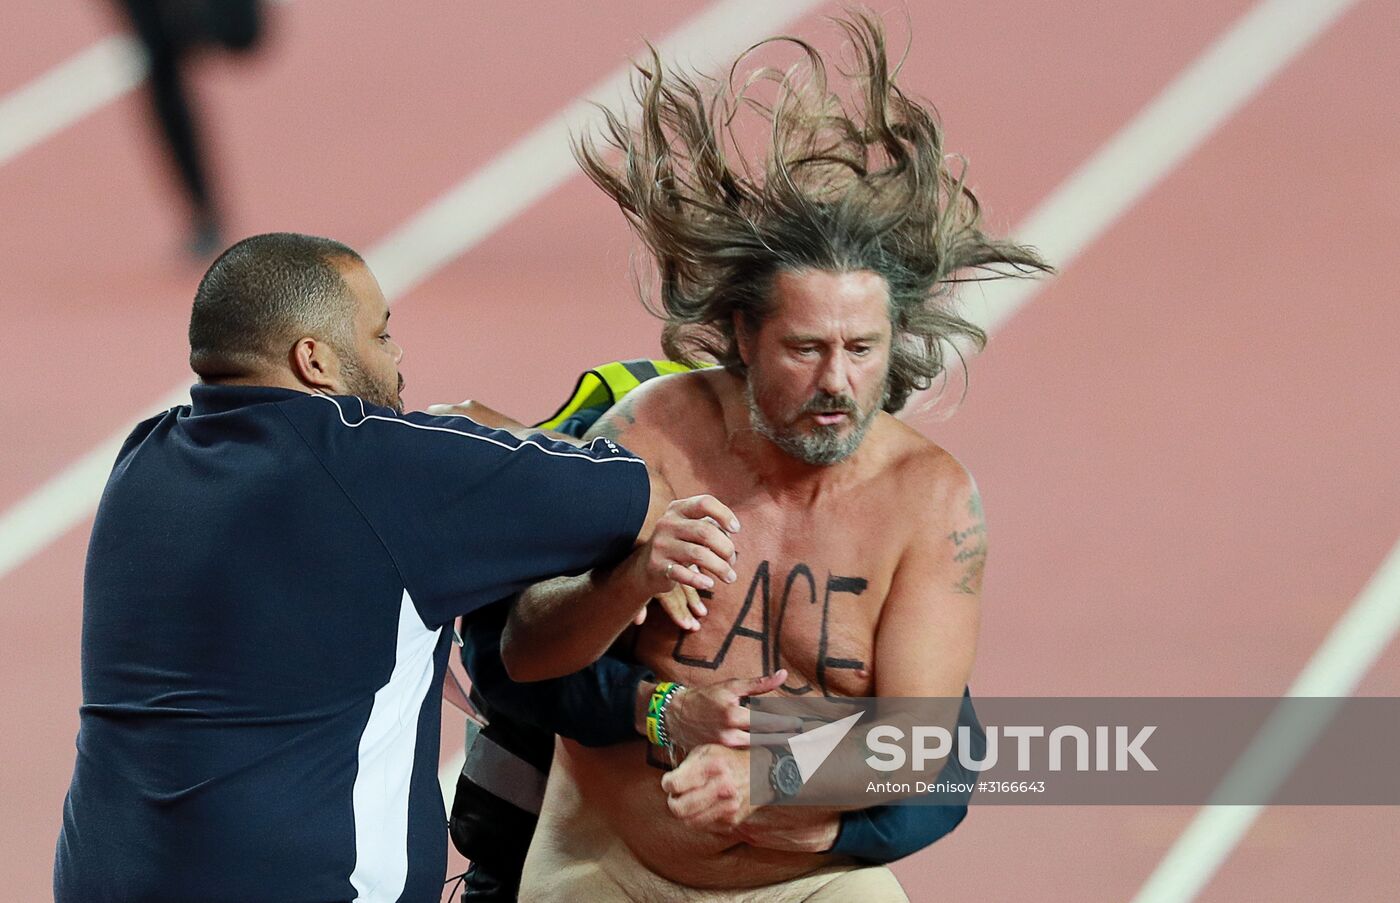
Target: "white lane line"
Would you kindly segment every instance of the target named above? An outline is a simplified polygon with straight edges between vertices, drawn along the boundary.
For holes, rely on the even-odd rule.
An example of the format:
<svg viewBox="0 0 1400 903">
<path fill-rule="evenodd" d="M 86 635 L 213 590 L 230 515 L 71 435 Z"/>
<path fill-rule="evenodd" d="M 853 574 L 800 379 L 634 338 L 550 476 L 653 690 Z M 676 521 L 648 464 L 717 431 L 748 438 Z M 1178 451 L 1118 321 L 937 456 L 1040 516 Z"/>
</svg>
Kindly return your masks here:
<svg viewBox="0 0 1400 903">
<path fill-rule="evenodd" d="M 1066 269 L 1074 259 L 1210 137 L 1315 38 L 1358 0 L 1263 0 L 1225 31 L 1135 116 L 1038 205 L 1014 231 L 1017 239 L 1037 246 L 1058 269 Z M 1045 280 L 1011 279 L 978 284 L 981 290 L 965 293 L 966 314 L 990 333 L 1002 326 L 1042 288 Z"/>
<path fill-rule="evenodd" d="M 1285 780 L 1320 735 L 1341 699 L 1351 695 L 1400 630 L 1400 543 L 1396 544 L 1358 597 L 1337 622 L 1289 690 L 1286 696 L 1332 698 L 1332 705 L 1321 704 L 1327 715 L 1314 708 L 1301 713 L 1284 705 L 1277 708 L 1216 790 L 1216 798 L 1229 798 L 1230 789 L 1247 781 L 1252 795 L 1267 796 Z M 1200 809 L 1134 898 L 1134 903 L 1183 903 L 1194 899 L 1206 887 L 1264 809 L 1259 805 L 1208 805 Z M 1309 719 L 1301 724 L 1298 715 Z"/>
<path fill-rule="evenodd" d="M 112 35 L 97 42 L 35 79 L 0 99 L 0 166 L 129 91 L 143 80 L 147 71 L 146 59 L 135 40 L 125 35 Z"/>
<path fill-rule="evenodd" d="M 631 70 L 629 65 L 615 71 L 469 179 L 456 186 L 382 242 L 371 262 L 386 293 L 409 291 L 431 273 L 500 227 L 506 221 L 578 173 L 568 149 L 569 134 L 597 117 L 590 100 L 616 101 L 626 92 Z M 761 3 L 723 0 L 691 19 L 657 46 L 663 58 L 684 62 L 703 71 L 718 63 L 725 63 L 755 41 L 779 30 L 802 14 L 820 5 L 825 0 L 784 0 Z"/>
<path fill-rule="evenodd" d="M 589 121 L 594 112 L 589 100 L 614 101 L 626 90 L 631 71 L 630 63 L 617 69 L 482 168 L 447 191 L 372 248 L 366 256 L 391 303 L 501 227 L 578 172 L 568 147 L 570 129 Z M 0 515 L 0 580 L 86 518 L 95 507 L 117 452 L 129 426 L 59 472 Z M 776 0 L 758 5 L 742 0 L 720 0 L 684 23 L 657 46 L 666 58 L 683 60 L 701 68 L 724 61 L 825 1 L 821 0 Z M 131 420 L 188 401 L 188 382 L 183 380 Z"/>
</svg>

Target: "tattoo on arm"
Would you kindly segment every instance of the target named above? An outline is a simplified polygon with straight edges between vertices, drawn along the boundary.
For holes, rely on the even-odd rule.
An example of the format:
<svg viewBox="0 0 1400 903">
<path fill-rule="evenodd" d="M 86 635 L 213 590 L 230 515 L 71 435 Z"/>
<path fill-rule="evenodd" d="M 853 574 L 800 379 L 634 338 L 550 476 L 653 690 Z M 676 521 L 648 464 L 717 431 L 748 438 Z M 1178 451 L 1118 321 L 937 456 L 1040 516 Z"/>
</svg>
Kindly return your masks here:
<svg viewBox="0 0 1400 903">
<path fill-rule="evenodd" d="M 635 412 L 635 399 L 630 395 L 606 411 L 600 418 L 585 434 L 585 438 L 601 437 L 614 441 L 618 441 L 629 425 L 636 424 Z"/>
<path fill-rule="evenodd" d="M 614 441 L 618 440 L 622 431 L 617 424 L 610 419 L 606 414 L 604 417 L 594 424 L 586 433 L 586 438 L 602 437 Z"/>
<path fill-rule="evenodd" d="M 967 504 L 968 526 L 948 534 L 956 549 L 953 560 L 962 567 L 961 573 L 953 587 L 956 592 L 975 596 L 980 590 L 985 564 L 987 549 L 985 525 L 980 496 L 974 492 Z"/>
</svg>

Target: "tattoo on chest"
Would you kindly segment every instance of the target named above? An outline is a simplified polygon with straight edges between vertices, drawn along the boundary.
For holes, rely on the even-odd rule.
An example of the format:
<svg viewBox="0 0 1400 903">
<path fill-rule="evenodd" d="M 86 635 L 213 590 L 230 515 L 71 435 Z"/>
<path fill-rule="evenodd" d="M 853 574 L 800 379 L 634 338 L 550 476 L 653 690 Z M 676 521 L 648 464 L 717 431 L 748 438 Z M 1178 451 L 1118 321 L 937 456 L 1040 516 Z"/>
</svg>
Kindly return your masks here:
<svg viewBox="0 0 1400 903">
<path fill-rule="evenodd" d="M 695 652 L 698 634 L 678 629 L 671 659 L 679 664 L 711 670 L 718 670 L 737 640 L 758 642 L 764 676 L 783 666 L 782 631 L 791 604 L 814 606 L 820 604 L 820 630 L 815 667 L 816 685 L 783 686 L 783 690 L 794 695 L 803 695 L 817 690 L 828 696 L 827 673 L 831 669 L 860 671 L 866 667 L 864 661 L 832 655 L 829 639 L 829 626 L 833 605 L 849 604 L 866 590 L 868 582 L 865 578 L 827 574 L 820 592 L 812 569 L 805 562 L 794 565 L 786 576 L 775 611 L 773 606 L 771 564 L 766 559 L 758 566 L 735 618 L 718 647 L 709 657 Z M 714 596 L 710 591 L 700 591 L 701 597 L 708 600 Z"/>
</svg>

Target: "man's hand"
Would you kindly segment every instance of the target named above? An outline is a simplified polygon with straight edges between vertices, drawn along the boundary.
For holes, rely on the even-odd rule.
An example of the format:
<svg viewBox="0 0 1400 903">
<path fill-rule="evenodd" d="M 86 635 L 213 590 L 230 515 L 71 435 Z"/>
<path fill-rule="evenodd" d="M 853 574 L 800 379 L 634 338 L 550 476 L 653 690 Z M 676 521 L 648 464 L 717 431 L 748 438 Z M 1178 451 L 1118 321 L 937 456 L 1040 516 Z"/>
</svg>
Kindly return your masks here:
<svg viewBox="0 0 1400 903">
<path fill-rule="evenodd" d="M 828 851 L 835 843 L 840 827 L 840 813 L 803 807 L 777 807 L 764 805 L 765 800 L 752 800 L 750 792 L 750 750 L 707 744 L 692 751 L 682 764 L 662 778 L 662 786 L 668 796 L 668 807 L 674 816 L 690 827 L 727 837 L 758 847 L 783 851 L 819 853 Z M 765 749 L 754 754 L 770 756 Z"/>
<path fill-rule="evenodd" d="M 708 744 L 694 749 L 679 766 L 665 775 L 661 783 L 668 797 L 668 806 L 672 814 L 689 827 L 728 836 L 752 814 L 753 806 L 750 797 L 749 750 Z"/>
<path fill-rule="evenodd" d="M 693 631 L 700 629 L 700 623 L 696 619 L 707 615 L 707 608 L 696 590 L 692 587 L 677 583 L 668 591 L 650 601 L 656 603 L 671 619 L 677 625 Z M 637 625 L 644 624 L 651 603 L 640 610 L 633 622 Z"/>
<path fill-rule="evenodd" d="M 649 539 L 635 550 L 628 560 L 639 594 L 645 598 L 656 598 L 670 595 L 673 604 L 664 607 L 680 627 L 698 630 L 699 623 L 693 615 L 694 607 L 683 589 L 679 591 L 687 603 L 683 606 L 675 604 L 677 587 L 687 587 L 695 591 L 712 589 L 718 581 L 731 583 L 738 579 L 732 565 L 737 559 L 736 549 L 729 535 L 740 530 L 740 524 L 731 510 L 712 495 L 701 495 L 670 502 L 655 523 Z M 700 603 L 698 593 L 693 600 Z"/>
<path fill-rule="evenodd" d="M 754 811 L 735 831 L 735 837 L 753 846 L 788 852 L 827 853 L 836 842 L 840 829 L 840 815 L 836 812 L 803 806 L 765 806 Z"/>
<path fill-rule="evenodd" d="M 787 671 L 782 669 L 765 677 L 731 679 L 701 687 L 687 687 L 677 692 L 667 705 L 666 724 L 671 743 L 683 749 L 697 749 L 706 744 L 716 744 L 731 748 L 745 748 L 751 745 L 751 711 L 741 703 L 744 698 L 772 692 L 787 680 Z M 800 722 L 795 719 L 776 719 L 774 724 L 763 723 L 764 732 L 779 738 L 784 736 L 781 731 L 791 732 L 800 729 Z"/>
<path fill-rule="evenodd" d="M 456 404 L 436 404 L 428 407 L 424 413 L 435 416 L 464 416 L 483 426 L 508 432 L 523 440 L 538 435 L 579 447 L 587 446 L 590 442 L 562 433 L 528 426 L 484 404 L 471 400 L 467 400 Z"/>
<path fill-rule="evenodd" d="M 737 555 L 728 534 L 740 527 L 732 511 L 712 496 L 705 495 L 668 502 L 669 488 L 660 496 L 653 480 L 653 504 L 644 527 L 646 538 L 618 566 L 595 569 L 581 576 L 556 578 L 530 587 L 516 599 L 502 637 L 502 659 L 511 678 L 519 682 L 542 680 L 578 671 L 602 655 L 648 600 L 671 590 L 676 584 L 707 590 L 718 580 L 732 582 L 738 578 L 731 565 Z M 692 629 L 697 620 L 687 612 L 681 626 Z"/>
<path fill-rule="evenodd" d="M 456 404 L 436 404 L 428 407 L 424 413 L 435 416 L 465 416 L 477 423 L 490 428 L 513 430 L 527 430 L 525 425 L 479 402 L 467 400 Z"/>
</svg>

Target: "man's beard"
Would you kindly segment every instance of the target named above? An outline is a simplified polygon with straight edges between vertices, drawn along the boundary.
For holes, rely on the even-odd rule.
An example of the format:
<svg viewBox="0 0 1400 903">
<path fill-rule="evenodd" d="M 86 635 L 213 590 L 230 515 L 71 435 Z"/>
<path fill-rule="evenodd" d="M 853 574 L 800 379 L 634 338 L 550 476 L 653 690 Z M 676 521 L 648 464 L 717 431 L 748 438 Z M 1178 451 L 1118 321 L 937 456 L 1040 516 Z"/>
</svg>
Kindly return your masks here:
<svg viewBox="0 0 1400 903">
<path fill-rule="evenodd" d="M 793 423 L 780 429 L 769 422 L 759 406 L 753 390 L 752 372 L 746 381 L 745 396 L 752 428 L 788 455 L 810 465 L 829 466 L 845 460 L 858 449 L 880 408 L 879 404 L 873 404 L 863 415 L 853 398 L 820 392 L 802 406 L 794 420 L 808 413 L 843 412 L 851 419 L 852 426 L 844 436 L 839 425 L 816 424 L 810 432 L 801 431 Z"/>
<path fill-rule="evenodd" d="M 403 405 L 401 394 L 404 382 L 401 374 L 397 374 L 397 385 L 393 387 L 385 386 L 375 381 L 350 353 L 340 353 L 342 375 L 348 393 L 357 396 L 370 403 L 383 407 L 391 408 L 398 413 L 403 413 Z"/>
</svg>

